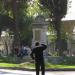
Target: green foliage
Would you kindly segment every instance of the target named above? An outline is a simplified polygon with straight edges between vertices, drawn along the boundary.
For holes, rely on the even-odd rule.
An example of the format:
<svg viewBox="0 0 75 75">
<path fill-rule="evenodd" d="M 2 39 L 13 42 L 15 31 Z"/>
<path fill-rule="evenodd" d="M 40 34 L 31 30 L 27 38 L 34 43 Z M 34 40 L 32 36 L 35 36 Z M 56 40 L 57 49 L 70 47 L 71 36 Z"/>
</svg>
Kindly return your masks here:
<svg viewBox="0 0 75 75">
<path fill-rule="evenodd" d="M 59 47 L 63 44 L 60 44 L 61 40 L 61 19 L 66 15 L 67 9 L 67 0 L 39 0 L 42 7 L 43 7 L 49 10 L 49 17 L 51 20 L 50 21 L 52 22 L 52 26 L 53 26 L 56 32 L 57 39 L 56 46 L 59 51 L 59 55 L 61 55 L 62 54 L 61 49 L 61 47 Z"/>
<path fill-rule="evenodd" d="M 33 0 L 35 1 L 30 0 L 32 1 L 28 2 L 28 8 L 27 9 L 28 13 L 26 13 L 30 16 L 32 16 L 38 13 L 40 13 L 40 8 L 39 7 L 38 0 Z"/>
<path fill-rule="evenodd" d="M 63 32 L 65 31 L 61 32 L 61 38 L 67 40 L 67 36 L 65 32 Z"/>
<path fill-rule="evenodd" d="M 2 0 L 0 0 L 0 13 L 3 13 L 4 8 L 3 10 L 3 5 Z"/>
<path fill-rule="evenodd" d="M 7 28 L 9 28 L 9 24 L 8 26 L 6 25 L 10 23 L 11 24 L 10 26 L 15 32 L 16 33 L 18 32 L 20 34 L 20 40 L 28 40 L 26 41 L 30 43 L 30 41 L 32 37 L 32 28 L 31 24 L 33 20 L 33 15 L 42 14 L 47 17 L 50 16 L 54 17 L 55 16 L 61 17 L 62 19 L 63 15 L 67 14 L 66 13 L 66 8 L 67 0 L 53 0 L 54 1 L 54 5 L 52 1 L 52 0 L 28 0 L 30 1 L 26 0 L 0 0 L 0 11 L 1 15 L 3 14 L 4 16 L 4 14 L 8 16 L 9 17 L 11 17 L 15 22 L 13 27 L 12 23 L 9 21 L 11 20 L 6 20 L 8 18 L 5 18 L 5 22 L 6 23 L 2 23 L 5 24 Z M 56 39 L 56 33 L 54 31 L 50 31 L 49 29 L 49 32 L 55 33 L 55 35 L 48 36 L 48 37 L 50 40 L 54 40 Z M 2 29 L 2 27 L 3 27 L 0 23 Z M 17 26 L 18 31 L 16 29 Z M 2 21 L 0 21 L 0 22 L 4 22 Z M 13 29 L 15 28 L 15 30 Z"/>
<path fill-rule="evenodd" d="M 61 18 L 66 14 L 67 6 L 67 0 L 39 0 L 40 2 L 43 6 L 44 7 L 48 9 L 49 11 L 50 13 L 51 11 L 50 15 L 51 13 L 51 16 L 57 16 Z"/>
<path fill-rule="evenodd" d="M 56 31 L 55 33 L 54 28 L 49 25 L 48 28 L 49 35 L 48 36 L 48 40 L 53 41 L 51 42 L 55 42 L 56 38 Z"/>
<path fill-rule="evenodd" d="M 75 65 L 75 59 L 74 61 L 75 57 L 74 56 L 70 56 L 70 57 L 65 56 L 65 58 L 64 56 L 61 64 L 68 65 Z"/>
<path fill-rule="evenodd" d="M 26 16 L 25 15 L 23 19 L 20 18 L 19 25 L 20 33 L 20 37 L 21 41 L 25 41 L 27 43 L 28 41 L 29 46 L 31 44 L 32 34 L 32 25 L 31 24 L 33 19 L 30 17 Z"/>
<path fill-rule="evenodd" d="M 44 7 L 49 10 L 49 16 L 52 20 L 53 24 L 52 24 L 54 28 L 57 32 L 57 37 L 60 38 L 60 29 L 61 25 L 60 27 L 61 21 L 61 19 L 66 15 L 67 9 L 67 0 L 39 0 L 42 7 Z"/>
<path fill-rule="evenodd" d="M 31 17 L 27 16 L 27 12 L 28 14 L 27 8 L 30 6 L 27 6 L 27 0 L 0 0 L 0 14 L 1 12 L 0 19 L 0 25 L 1 27 L 0 28 L 3 29 L 3 28 L 7 29 L 8 27 L 8 29 L 13 30 L 13 31 L 15 34 L 19 33 L 20 35 L 20 40 L 28 40 L 29 44 L 32 37 L 31 23 L 32 19 Z"/>
</svg>

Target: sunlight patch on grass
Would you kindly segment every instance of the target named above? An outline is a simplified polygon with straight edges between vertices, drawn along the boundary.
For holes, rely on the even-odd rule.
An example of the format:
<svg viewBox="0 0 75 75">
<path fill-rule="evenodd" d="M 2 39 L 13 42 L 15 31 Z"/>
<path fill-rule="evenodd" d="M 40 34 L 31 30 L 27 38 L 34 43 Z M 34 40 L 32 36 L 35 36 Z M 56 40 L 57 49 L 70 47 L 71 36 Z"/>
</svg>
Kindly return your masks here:
<svg viewBox="0 0 75 75">
<path fill-rule="evenodd" d="M 0 63 L 0 67 L 18 67 L 18 64 L 6 63 Z"/>
<path fill-rule="evenodd" d="M 25 63 L 21 63 L 19 66 L 19 67 L 24 68 L 34 69 L 35 67 L 36 66 L 32 63 L 27 62 Z"/>
</svg>

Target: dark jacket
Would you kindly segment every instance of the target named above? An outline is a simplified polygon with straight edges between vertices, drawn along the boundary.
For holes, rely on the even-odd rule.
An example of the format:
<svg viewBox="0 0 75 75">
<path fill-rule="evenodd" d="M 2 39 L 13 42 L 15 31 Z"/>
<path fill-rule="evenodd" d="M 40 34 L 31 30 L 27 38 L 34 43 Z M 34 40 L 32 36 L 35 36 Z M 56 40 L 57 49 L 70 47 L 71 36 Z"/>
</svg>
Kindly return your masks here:
<svg viewBox="0 0 75 75">
<path fill-rule="evenodd" d="M 42 44 L 40 45 L 42 46 L 36 46 L 36 47 L 32 49 L 31 56 L 31 58 L 36 60 L 37 62 L 39 60 L 43 60 L 43 50 L 44 50 L 48 47 L 46 45 Z"/>
</svg>

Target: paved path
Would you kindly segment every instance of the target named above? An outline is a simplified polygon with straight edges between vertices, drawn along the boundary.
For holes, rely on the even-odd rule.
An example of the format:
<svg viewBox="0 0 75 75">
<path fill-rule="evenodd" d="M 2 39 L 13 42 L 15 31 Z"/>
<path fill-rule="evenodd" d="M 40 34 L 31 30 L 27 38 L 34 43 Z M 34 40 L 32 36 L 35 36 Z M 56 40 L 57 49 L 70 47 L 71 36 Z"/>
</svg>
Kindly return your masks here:
<svg viewBox="0 0 75 75">
<path fill-rule="evenodd" d="M 4 69 L 0 69 L 0 75 L 35 75 L 35 72 L 30 71 L 26 71 L 16 70 L 10 70 Z M 45 75 L 75 75 L 75 71 L 49 71 L 51 72 L 47 71 L 46 71 Z M 41 74 L 40 73 L 40 75 L 41 75 Z"/>
</svg>

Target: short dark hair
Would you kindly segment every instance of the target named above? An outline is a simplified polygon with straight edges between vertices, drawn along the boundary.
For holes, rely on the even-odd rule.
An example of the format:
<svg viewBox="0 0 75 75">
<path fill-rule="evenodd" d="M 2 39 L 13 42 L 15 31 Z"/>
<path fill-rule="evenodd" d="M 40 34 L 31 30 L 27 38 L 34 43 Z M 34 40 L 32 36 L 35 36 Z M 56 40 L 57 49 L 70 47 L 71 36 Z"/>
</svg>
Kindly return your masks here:
<svg viewBox="0 0 75 75">
<path fill-rule="evenodd" d="M 39 44 L 39 42 L 37 42 L 36 41 L 35 46 L 38 46 Z"/>
</svg>

